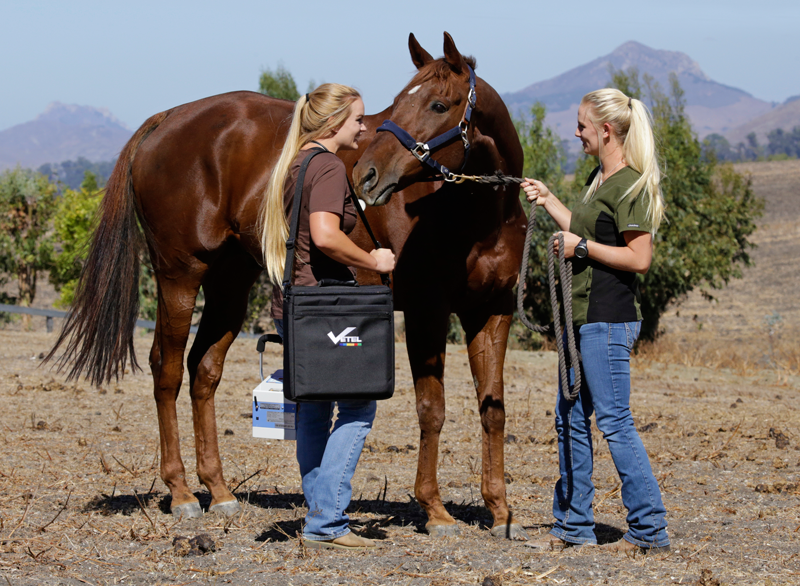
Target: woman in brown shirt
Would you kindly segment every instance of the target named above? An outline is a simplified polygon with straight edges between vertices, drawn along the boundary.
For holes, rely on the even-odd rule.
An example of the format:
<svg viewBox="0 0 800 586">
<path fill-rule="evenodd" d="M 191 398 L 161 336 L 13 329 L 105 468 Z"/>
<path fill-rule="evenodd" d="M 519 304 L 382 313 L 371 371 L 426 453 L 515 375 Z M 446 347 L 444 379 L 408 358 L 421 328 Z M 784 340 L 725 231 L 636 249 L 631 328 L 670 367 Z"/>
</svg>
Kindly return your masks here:
<svg viewBox="0 0 800 586">
<path fill-rule="evenodd" d="M 283 277 L 287 239 L 289 231 L 287 219 L 291 216 L 295 189 L 300 166 L 313 147 L 327 150 L 310 161 L 305 177 L 296 244 L 297 256 L 292 283 L 298 285 L 314 285 L 323 278 L 352 281 L 355 267 L 386 273 L 394 269 L 395 255 L 388 249 L 374 250 L 368 253 L 354 244 L 347 236 L 356 224 L 356 212 L 348 198 L 349 188 L 344 163 L 334 155 L 340 150 L 355 150 L 365 128 L 363 124 L 364 106 L 358 91 L 340 84 L 324 84 L 298 100 L 282 154 L 273 171 L 267 192 L 262 238 L 266 267 L 273 283 L 279 284 Z M 308 511 L 303 531 L 303 539 L 308 547 L 349 549 L 373 547 L 375 543 L 351 532 L 345 512 L 352 495 L 351 480 L 376 411 L 376 401 L 337 401 L 338 417 L 332 422 L 334 402 L 305 402 L 297 405 L 297 454 Z M 281 303 L 273 302 L 273 314 L 281 334 L 282 328 Z"/>
</svg>

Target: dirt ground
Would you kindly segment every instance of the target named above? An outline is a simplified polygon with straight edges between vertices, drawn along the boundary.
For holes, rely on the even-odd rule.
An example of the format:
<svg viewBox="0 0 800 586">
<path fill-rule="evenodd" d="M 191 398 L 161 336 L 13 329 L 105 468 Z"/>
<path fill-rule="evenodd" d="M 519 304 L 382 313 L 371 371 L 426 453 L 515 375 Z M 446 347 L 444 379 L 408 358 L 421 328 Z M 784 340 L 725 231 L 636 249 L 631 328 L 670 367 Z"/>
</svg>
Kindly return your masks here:
<svg viewBox="0 0 800 586">
<path fill-rule="evenodd" d="M 217 418 L 226 479 L 243 505 L 243 512 L 229 520 L 212 515 L 179 523 L 169 515 L 169 494 L 158 476 L 158 430 L 149 372 L 130 373 L 120 382 L 101 389 L 66 382 L 39 363 L 56 338 L 34 319 L 35 331 L 22 333 L 14 324 L 0 331 L 0 577 L 9 584 L 401 584 L 406 585 L 491 584 L 800 584 L 800 375 L 775 361 L 767 346 L 749 348 L 754 357 L 745 369 L 694 359 L 710 346 L 741 352 L 756 334 L 770 340 L 764 316 L 772 316 L 773 338 L 797 344 L 796 272 L 786 270 L 799 248 L 796 195 L 800 189 L 800 161 L 754 166 L 754 185 L 767 199 L 767 212 L 757 235 L 756 265 L 709 303 L 694 293 L 663 320 L 677 351 L 641 353 L 633 358 L 633 413 L 663 492 L 673 549 L 668 555 L 630 559 L 592 546 L 542 554 L 489 535 L 490 518 L 480 496 L 480 427 L 465 347 L 449 346 L 446 368 L 447 414 L 440 455 L 439 480 L 444 501 L 459 523 L 460 536 L 434 540 L 424 532 L 425 517 L 413 498 L 418 439 L 412 382 L 403 344 L 397 344 L 397 390 L 394 399 L 382 403 L 354 480 L 351 524 L 380 542 L 375 553 L 306 551 L 295 537 L 305 513 L 292 442 L 251 438 L 251 392 L 260 379 L 254 340 L 237 340 L 229 354 L 217 397 Z M 555 353 L 514 351 L 508 353 L 506 369 L 506 489 L 515 518 L 534 536 L 549 530 L 557 460 L 552 411 L 555 399 L 556 361 Z M 625 512 L 619 496 L 619 481 L 603 439 L 595 432 L 595 511 L 601 543 L 617 540 L 625 529 Z M 210 498 L 196 480 L 190 406 L 186 391 L 178 401 L 184 463 L 203 506 Z M 192 538 L 205 533 L 215 542 L 215 552 L 186 556 L 172 541 L 178 536 Z M 136 339 L 138 357 L 145 362 L 152 337 L 143 331 Z M 278 348 L 265 352 L 266 372 L 281 366 Z"/>
</svg>

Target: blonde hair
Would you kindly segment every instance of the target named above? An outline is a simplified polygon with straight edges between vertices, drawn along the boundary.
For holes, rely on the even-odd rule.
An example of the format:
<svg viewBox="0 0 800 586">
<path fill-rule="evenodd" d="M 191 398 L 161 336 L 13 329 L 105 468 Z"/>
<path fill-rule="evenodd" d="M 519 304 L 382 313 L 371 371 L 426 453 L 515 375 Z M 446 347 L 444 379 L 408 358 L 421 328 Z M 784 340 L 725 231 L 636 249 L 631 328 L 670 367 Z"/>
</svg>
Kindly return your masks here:
<svg viewBox="0 0 800 586">
<path fill-rule="evenodd" d="M 311 141 L 324 138 L 332 132 L 338 131 L 349 116 L 352 104 L 361 97 L 357 90 L 344 85 L 327 83 L 321 85 L 310 93 L 300 97 L 295 106 L 291 125 L 280 157 L 274 167 L 268 184 L 261 212 L 261 244 L 267 273 L 273 283 L 280 284 L 283 278 L 286 253 L 286 240 L 290 234 L 284 206 L 284 193 L 286 179 L 291 165 L 301 148 Z"/>
<path fill-rule="evenodd" d="M 640 178 L 623 194 L 622 199 L 630 196 L 633 200 L 644 192 L 648 197 L 646 216 L 652 225 L 651 232 L 654 236 L 664 217 L 664 201 L 660 186 L 661 174 L 653 129 L 652 117 L 645 104 L 638 100 L 627 96 L 617 89 L 607 88 L 590 92 L 584 96 L 581 103 L 590 108 L 589 118 L 597 131 L 601 150 L 603 148 L 602 135 L 602 127 L 606 122 L 610 125 L 622 145 L 622 151 L 625 162 L 640 174 Z M 584 202 L 588 202 L 599 187 L 602 173 L 598 173 L 590 186 Z"/>
</svg>

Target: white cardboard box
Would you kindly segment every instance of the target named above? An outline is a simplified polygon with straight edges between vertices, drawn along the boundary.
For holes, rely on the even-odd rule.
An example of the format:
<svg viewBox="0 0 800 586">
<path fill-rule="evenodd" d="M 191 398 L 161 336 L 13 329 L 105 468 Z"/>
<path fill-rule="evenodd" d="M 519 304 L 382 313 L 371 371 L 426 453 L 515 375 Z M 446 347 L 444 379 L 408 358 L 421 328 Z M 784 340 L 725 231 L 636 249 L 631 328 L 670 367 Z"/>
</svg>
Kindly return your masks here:
<svg viewBox="0 0 800 586">
<path fill-rule="evenodd" d="M 282 380 L 284 371 L 278 370 L 260 383 L 253 391 L 253 400 L 252 404 L 253 414 L 252 421 L 253 437 L 288 440 L 296 440 L 296 403 L 284 398 Z"/>
</svg>

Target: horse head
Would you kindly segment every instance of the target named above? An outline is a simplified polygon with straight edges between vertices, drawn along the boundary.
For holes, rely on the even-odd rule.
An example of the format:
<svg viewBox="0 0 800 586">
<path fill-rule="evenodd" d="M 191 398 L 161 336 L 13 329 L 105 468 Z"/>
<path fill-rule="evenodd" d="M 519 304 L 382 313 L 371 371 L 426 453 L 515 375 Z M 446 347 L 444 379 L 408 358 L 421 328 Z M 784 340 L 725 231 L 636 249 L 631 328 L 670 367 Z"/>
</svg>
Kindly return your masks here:
<svg viewBox="0 0 800 586">
<path fill-rule="evenodd" d="M 395 98 L 390 119 L 385 122 L 361 157 L 353 172 L 353 177 L 359 196 L 370 205 L 384 205 L 392 194 L 430 176 L 435 169 L 430 165 L 430 161 L 436 161 L 447 170 L 461 170 L 466 160 L 469 146 L 475 135 L 475 125 L 469 123 L 475 95 L 474 59 L 461 55 L 450 35 L 444 32 L 444 57 L 436 60 L 420 46 L 412 33 L 409 37 L 409 48 L 412 60 L 419 72 Z M 429 142 L 433 146 L 426 152 Z M 435 141 L 443 137 L 441 144 Z"/>
</svg>

